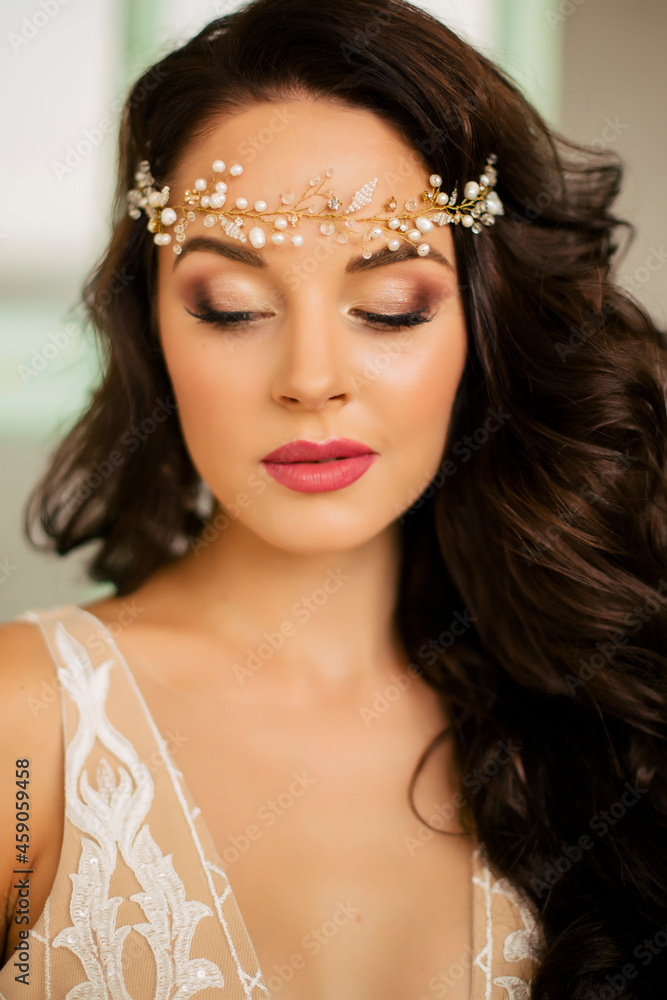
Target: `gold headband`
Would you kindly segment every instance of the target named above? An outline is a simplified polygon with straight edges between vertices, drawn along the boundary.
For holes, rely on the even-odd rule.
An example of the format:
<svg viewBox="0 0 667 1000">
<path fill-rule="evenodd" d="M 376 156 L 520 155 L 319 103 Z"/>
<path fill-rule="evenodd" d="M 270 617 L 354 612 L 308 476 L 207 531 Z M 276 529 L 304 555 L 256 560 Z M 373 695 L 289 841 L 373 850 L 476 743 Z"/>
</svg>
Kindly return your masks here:
<svg viewBox="0 0 667 1000">
<path fill-rule="evenodd" d="M 275 209 L 269 211 L 267 201 L 255 200 L 252 210 L 246 197 L 239 196 L 229 206 L 227 182 L 221 178 L 233 179 L 244 171 L 240 164 L 232 164 L 228 170 L 222 160 L 213 161 L 213 179 L 198 178 L 184 196 L 184 205 L 168 206 L 170 187 L 156 189 L 148 160 L 142 161 L 135 175 L 137 186 L 128 192 L 128 213 L 134 219 L 140 218 L 143 209 L 148 218 L 148 227 L 157 245 L 167 245 L 173 240 L 166 228 L 173 226 L 175 237 L 174 253 L 181 254 L 188 223 L 194 221 L 197 213 L 202 213 L 204 225 L 210 228 L 219 222 L 227 235 L 258 248 L 264 247 L 269 235 L 272 244 L 281 245 L 288 242 L 287 231 L 300 227 L 303 219 L 318 220 L 320 233 L 326 236 L 336 235 L 338 243 L 359 243 L 386 236 L 389 250 L 397 250 L 401 239 L 411 243 L 423 257 L 429 253 L 430 245 L 419 240 L 436 225 L 460 224 L 478 233 L 495 222 L 495 216 L 505 214 L 502 202 L 494 190 L 497 174 L 494 165 L 497 158 L 493 153 L 488 158 L 483 172 L 478 181 L 470 181 L 464 186 L 463 200 L 457 203 L 458 194 L 455 186 L 451 196 L 441 190 L 442 178 L 434 172 L 429 178 L 430 188 L 422 191 L 420 200 L 426 205 L 420 212 L 418 197 L 407 199 L 404 212 L 396 215 L 397 201 L 392 195 L 383 208 L 384 216 L 352 217 L 353 213 L 371 202 L 378 177 L 359 187 L 348 207 L 341 211 L 343 203 L 330 188 L 322 192 L 322 185 L 333 175 L 334 167 L 327 168 L 326 178 L 314 177 L 300 199 L 296 200 L 294 192 L 282 193 Z M 295 231 L 290 238 L 292 245 L 303 246 L 304 236 Z M 323 198 L 329 211 L 317 210 L 312 198 Z M 372 256 L 370 249 L 363 247 L 362 253 L 365 258 Z M 360 232 L 352 228 L 359 225 L 367 227 Z M 256 224 L 260 220 L 269 232 Z"/>
</svg>

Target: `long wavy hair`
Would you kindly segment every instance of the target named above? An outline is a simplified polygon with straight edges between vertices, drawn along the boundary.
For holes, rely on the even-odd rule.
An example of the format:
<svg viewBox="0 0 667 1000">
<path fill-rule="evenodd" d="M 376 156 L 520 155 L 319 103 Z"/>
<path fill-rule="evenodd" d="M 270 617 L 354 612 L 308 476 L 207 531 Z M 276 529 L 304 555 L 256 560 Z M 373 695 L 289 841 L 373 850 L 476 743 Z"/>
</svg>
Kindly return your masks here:
<svg viewBox="0 0 667 1000">
<path fill-rule="evenodd" d="M 481 173 L 488 153 L 496 152 L 505 215 L 478 236 L 451 226 L 468 333 L 468 357 L 453 407 L 441 468 L 416 502 L 400 516 L 403 549 L 396 617 L 414 666 L 447 705 L 457 769 L 465 801 L 460 814 L 494 866 L 536 909 L 543 935 L 539 965 L 531 986 L 533 1000 L 654 999 L 667 979 L 667 474 L 666 341 L 644 310 L 613 282 L 621 222 L 610 212 L 623 172 L 616 157 L 573 144 L 552 130 L 499 69 L 431 15 L 401 0 L 256 0 L 219 19 L 147 71 L 134 85 L 124 108 L 113 231 L 107 251 L 87 280 L 83 302 L 104 352 L 103 377 L 85 412 L 58 448 L 27 506 L 26 529 L 39 525 L 59 554 L 98 539 L 90 578 L 112 582 L 125 595 L 200 536 L 207 520 L 195 502 L 199 479 L 182 438 L 155 320 L 156 253 L 144 222 L 128 219 L 126 199 L 139 160 L 148 159 L 158 184 L 166 183 L 188 143 L 215 127 L 216 119 L 259 102 L 315 96 L 371 111 L 397 128 L 450 189 Z M 436 740 L 426 748 L 409 786 L 411 790 Z M 501 755 L 498 747 L 520 747 L 520 754 Z"/>
</svg>

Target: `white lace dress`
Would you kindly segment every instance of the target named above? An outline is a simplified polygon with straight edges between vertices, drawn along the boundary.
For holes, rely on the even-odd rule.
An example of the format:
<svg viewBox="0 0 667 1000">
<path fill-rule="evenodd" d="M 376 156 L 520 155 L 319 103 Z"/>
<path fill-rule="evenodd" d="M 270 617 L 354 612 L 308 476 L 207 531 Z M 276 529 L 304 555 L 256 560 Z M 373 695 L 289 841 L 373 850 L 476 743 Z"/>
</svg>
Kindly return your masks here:
<svg viewBox="0 0 667 1000">
<path fill-rule="evenodd" d="M 62 701 L 65 748 L 65 818 L 62 848 L 54 884 L 43 910 L 29 932 L 29 980 L 18 981 L 15 955 L 0 969 L 0 999 L 13 1000 L 182 1000 L 201 995 L 199 1000 L 267 1000 L 272 996 L 264 981 L 251 939 L 211 836 L 151 716 L 125 660 L 104 625 L 88 611 L 69 605 L 25 613 L 16 619 L 38 624 L 53 659 Z M 539 929 L 528 907 L 507 882 L 490 871 L 481 846 L 473 852 L 472 1000 L 528 1000 L 539 946 Z M 452 967 L 451 978 L 464 974 Z M 158 758 L 165 766 L 150 766 Z"/>
</svg>

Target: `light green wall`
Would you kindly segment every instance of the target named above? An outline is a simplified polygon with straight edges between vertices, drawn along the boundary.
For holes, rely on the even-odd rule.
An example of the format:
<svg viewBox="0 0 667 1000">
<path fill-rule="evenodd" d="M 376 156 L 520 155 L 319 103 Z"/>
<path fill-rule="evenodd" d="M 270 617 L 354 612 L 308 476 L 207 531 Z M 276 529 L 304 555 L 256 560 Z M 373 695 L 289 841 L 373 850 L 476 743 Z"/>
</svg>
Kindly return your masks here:
<svg viewBox="0 0 667 1000">
<path fill-rule="evenodd" d="M 123 22 L 124 55 L 123 72 L 125 79 L 123 83 L 127 86 L 155 60 L 158 46 L 158 32 L 155 27 L 160 25 L 160 7 L 159 0 L 123 0 L 119 5 Z"/>
<path fill-rule="evenodd" d="M 501 41 L 495 59 L 501 66 L 519 85 L 528 98 L 552 126 L 559 127 L 561 118 L 563 28 L 567 15 L 561 11 L 576 10 L 574 0 L 500 0 Z"/>
</svg>

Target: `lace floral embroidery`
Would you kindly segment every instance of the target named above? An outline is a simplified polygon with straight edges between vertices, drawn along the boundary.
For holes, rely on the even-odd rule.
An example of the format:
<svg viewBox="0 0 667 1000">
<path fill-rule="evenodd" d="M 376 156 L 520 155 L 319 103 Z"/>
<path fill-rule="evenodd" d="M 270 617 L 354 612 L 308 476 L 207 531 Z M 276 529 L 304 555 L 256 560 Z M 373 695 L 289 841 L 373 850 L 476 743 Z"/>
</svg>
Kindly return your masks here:
<svg viewBox="0 0 667 1000">
<path fill-rule="evenodd" d="M 538 922 L 526 902 L 516 891 L 509 881 L 503 877 L 495 879 L 482 852 L 478 846 L 483 862 L 480 876 L 473 877 L 473 883 L 481 887 L 483 893 L 486 940 L 484 946 L 474 959 L 473 967 L 478 966 L 484 974 L 484 1000 L 492 1000 L 492 986 L 498 986 L 504 989 L 503 996 L 508 1000 L 530 1000 L 530 981 L 515 975 L 493 976 L 493 930 L 494 926 L 492 912 L 493 894 L 499 894 L 507 898 L 515 910 L 523 926 L 507 933 L 503 945 L 503 958 L 508 962 L 518 962 L 524 960 L 536 962 L 539 956 L 540 940 L 540 931 Z"/>
<path fill-rule="evenodd" d="M 225 986 L 220 967 L 205 958 L 189 958 L 192 936 L 201 917 L 212 915 L 211 908 L 199 900 L 186 900 L 183 883 L 173 868 L 171 855 L 163 855 L 144 821 L 153 802 L 154 784 L 148 767 L 140 761 L 132 744 L 111 725 L 104 710 L 113 660 L 107 659 L 94 670 L 86 649 L 57 622 L 55 639 L 66 666 L 58 668 L 59 680 L 75 701 L 79 712 L 79 724 L 66 756 L 66 800 L 68 817 L 84 834 L 78 872 L 72 874 L 73 890 L 70 905 L 72 925 L 59 932 L 52 945 L 69 948 L 80 960 L 85 971 L 86 982 L 68 992 L 67 1000 L 129 1000 L 123 984 L 122 953 L 124 941 L 133 926 L 146 939 L 155 960 L 156 979 L 155 1000 L 186 1000 L 205 988 Z M 123 898 L 110 896 L 110 881 L 116 865 L 118 851 L 144 890 L 131 896 L 145 912 L 146 922 L 116 927 L 117 910 Z M 90 785 L 85 763 L 97 739 L 122 762 L 116 775 L 106 759 L 101 759 L 96 772 L 96 789 Z"/>
</svg>

